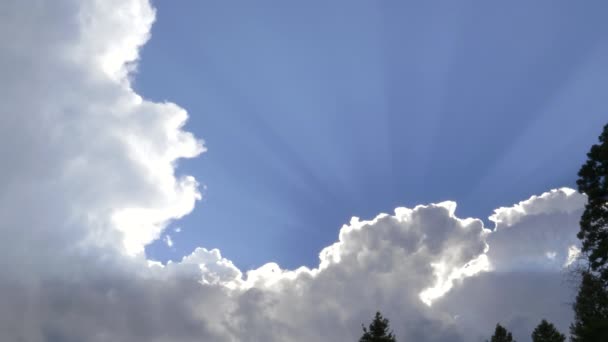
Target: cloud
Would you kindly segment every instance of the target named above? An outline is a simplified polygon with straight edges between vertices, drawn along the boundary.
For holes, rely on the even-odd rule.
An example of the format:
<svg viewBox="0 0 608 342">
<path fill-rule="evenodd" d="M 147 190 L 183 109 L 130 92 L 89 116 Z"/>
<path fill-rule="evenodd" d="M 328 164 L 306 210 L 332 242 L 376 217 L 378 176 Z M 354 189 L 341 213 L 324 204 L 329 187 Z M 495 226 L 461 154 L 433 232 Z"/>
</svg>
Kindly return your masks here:
<svg viewBox="0 0 608 342">
<path fill-rule="evenodd" d="M 147 40 L 154 17 L 154 12 L 147 1 L 63 1 L 53 3 L 6 1 L 1 6 L 2 13 L 10 13 L 1 25 L 2 58 L 2 123 L 0 130 L 3 142 L 0 152 L 4 159 L 0 177 L 7 190 L 0 197 L 3 222 L 12 230 L 37 229 L 26 241 L 13 241 L 12 245 L 47 244 L 55 239 L 63 245 L 66 235 L 74 242 L 115 244 L 116 240 L 121 240 L 125 252 L 133 254 L 142 251 L 144 245 L 157 238 L 169 220 L 181 217 L 191 211 L 199 195 L 196 181 L 191 177 L 175 177 L 174 164 L 180 158 L 194 157 L 204 150 L 203 144 L 181 128 L 188 116 L 184 110 L 171 103 L 154 103 L 144 100 L 130 88 L 127 72 L 132 69 L 139 49 Z M 26 208 L 37 215 L 23 215 Z M 24 238 L 24 234 L 12 234 Z"/>
<path fill-rule="evenodd" d="M 321 252 L 318 268 L 285 270 L 273 262 L 255 270 L 241 271 L 217 249 L 198 248 L 180 261 L 162 264 L 146 259 L 142 247 L 159 238 L 170 222 L 189 213 L 200 196 L 195 178 L 176 174 L 176 165 L 180 158 L 192 158 L 205 151 L 202 142 L 183 129 L 188 113 L 173 103 L 153 103 L 133 92 L 129 78 L 136 66 L 139 48 L 147 41 L 155 12 L 146 0 L 59 0 L 51 2 L 8 0 L 0 3 L 0 37 L 1 111 L 0 228 L 3 238 L 0 242 L 0 297 L 0 338 L 9 341 L 283 341 L 352 341 L 360 335 L 360 323 L 367 322 L 378 308 L 389 317 L 400 340 L 433 341 L 468 341 L 487 337 L 497 321 L 505 322 L 519 337 L 529 333 L 529 327 L 543 317 L 555 321 L 563 330 L 571 315 L 569 306 L 562 304 L 572 292 L 559 281 L 577 246 L 576 225 L 585 197 L 568 189 L 555 190 L 494 213 L 495 230 L 486 229 L 480 219 L 458 219 L 454 201 L 398 209 L 392 214 L 381 214 L 371 220 L 354 219 L 340 230 L 338 241 Z"/>
<path fill-rule="evenodd" d="M 459 283 L 448 296 L 441 299 L 438 306 L 459 317 L 460 324 L 467 325 L 491 326 L 498 322 L 505 324 L 513 330 L 518 340 L 526 340 L 536 324 L 543 318 L 550 320 L 563 332 L 567 332 L 573 316 L 570 304 L 574 301 L 575 278 L 568 267 L 577 255 L 579 243 L 577 238 L 578 224 L 586 200 L 585 196 L 566 188 L 549 191 L 539 196 L 534 196 L 511 207 L 497 209 L 490 219 L 496 223 L 493 233 L 488 235 L 487 240 L 489 247 L 487 255 L 491 270 L 466 279 Z"/>
<path fill-rule="evenodd" d="M 578 224 L 586 198 L 570 189 L 563 188 L 553 190 L 539 196 L 535 196 L 512 207 L 496 209 L 490 220 L 496 222 L 495 231 L 488 239 L 488 243 L 495 246 L 489 250 L 488 256 L 492 261 L 492 267 L 498 272 L 513 270 L 536 270 L 541 269 L 560 270 L 572 257 L 573 249 L 577 248 L 579 243 L 575 234 L 566 235 L 562 232 L 566 229 L 574 232 L 578 231 Z"/>
<path fill-rule="evenodd" d="M 165 235 L 164 239 L 163 239 L 165 243 L 168 247 L 173 247 L 173 243 L 174 244 L 172 239 L 170 235 L 168 234 L 166 235 Z"/>
</svg>

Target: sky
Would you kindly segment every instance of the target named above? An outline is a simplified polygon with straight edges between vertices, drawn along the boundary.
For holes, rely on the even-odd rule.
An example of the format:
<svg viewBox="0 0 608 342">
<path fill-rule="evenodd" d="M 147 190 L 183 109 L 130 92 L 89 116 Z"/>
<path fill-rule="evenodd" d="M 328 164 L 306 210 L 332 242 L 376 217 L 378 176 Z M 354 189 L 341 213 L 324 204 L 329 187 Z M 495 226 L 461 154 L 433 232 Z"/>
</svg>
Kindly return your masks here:
<svg viewBox="0 0 608 342">
<path fill-rule="evenodd" d="M 523 6 L 477 2 L 435 3 L 368 1 L 308 1 L 297 4 L 268 1 L 245 2 L 155 1 L 158 11 L 150 42 L 144 47 L 133 87 L 147 99 L 176 102 L 191 113 L 186 128 L 205 141 L 209 151 L 196 159 L 180 162 L 178 172 L 194 175 L 204 188 L 202 201 L 192 213 L 174 224 L 182 228 L 181 234 L 169 234 L 174 244 L 170 249 L 162 240 L 148 248 L 149 255 L 160 260 L 177 259 L 200 244 L 221 248 L 240 266 L 250 268 L 274 260 L 287 267 L 316 265 L 319 251 L 334 240 L 339 228 L 354 216 L 368 219 L 397 207 L 457 199 L 459 216 L 487 219 L 493 210 L 555 187 L 575 186 L 576 173 L 607 116 L 608 101 L 603 90 L 608 86 L 606 5 L 602 2 L 576 3 L 539 1 Z"/>
<path fill-rule="evenodd" d="M 0 2 L 0 189 L 0 340 L 36 342 L 355 341 L 377 309 L 389 318 L 399 341 L 445 342 L 485 341 L 499 321 L 520 341 L 527 340 L 536 324 L 545 318 L 567 333 L 572 313 L 579 242 L 576 235 L 586 196 L 573 190 L 576 172 L 606 121 L 606 98 L 601 91 L 608 85 L 608 24 L 602 19 L 605 3 L 542 2 L 493 5 L 476 1 L 442 5 L 369 2 L 247 3 L 128 0 L 9 0 Z"/>
</svg>

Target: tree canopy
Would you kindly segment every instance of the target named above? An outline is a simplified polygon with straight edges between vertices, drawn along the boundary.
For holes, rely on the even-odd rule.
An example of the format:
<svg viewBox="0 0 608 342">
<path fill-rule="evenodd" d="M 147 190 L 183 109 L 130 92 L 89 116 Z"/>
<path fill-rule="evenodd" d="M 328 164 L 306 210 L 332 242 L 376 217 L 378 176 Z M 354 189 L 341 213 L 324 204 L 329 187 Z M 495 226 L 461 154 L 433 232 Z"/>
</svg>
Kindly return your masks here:
<svg viewBox="0 0 608 342">
<path fill-rule="evenodd" d="M 363 324 L 362 327 L 364 333 L 359 340 L 359 342 L 396 342 L 396 339 L 389 327 L 389 320 L 383 317 L 380 312 L 376 312 L 375 316 L 373 320 L 367 329 Z"/>
<path fill-rule="evenodd" d="M 605 125 L 602 133 L 599 137 L 599 144 L 593 145 L 587 155 L 588 158 L 586 162 L 581 168 L 578 174 L 577 184 L 579 192 L 586 194 L 588 198 L 586 206 L 580 221 L 580 229 L 578 236 L 582 243 L 582 251 L 587 257 L 591 271 L 596 272 L 605 283 L 608 282 L 608 174 L 608 125 Z"/>
<path fill-rule="evenodd" d="M 593 145 L 587 155 L 588 159 L 579 171 L 577 183 L 579 191 L 587 195 L 587 202 L 580 223 L 580 230 L 577 236 L 582 241 L 582 252 L 587 264 L 587 269 L 581 272 L 581 282 L 574 306 L 575 319 L 570 328 L 572 342 L 603 341 L 608 335 L 608 124 L 599 137 L 599 144 Z"/>
<path fill-rule="evenodd" d="M 515 342 L 513 339 L 511 332 L 510 332 L 505 328 L 499 324 L 497 324 L 495 330 L 494 334 L 491 338 L 489 342 Z"/>
<path fill-rule="evenodd" d="M 604 339 L 608 336 L 608 292 L 600 278 L 589 272 L 584 272 L 582 276 L 582 281 L 574 306 L 575 318 L 570 328 L 572 342 L 600 341 Z"/>
<path fill-rule="evenodd" d="M 566 338 L 564 334 L 560 333 L 552 323 L 550 323 L 543 319 L 540 324 L 536 327 L 531 336 L 533 342 L 564 342 Z"/>
</svg>

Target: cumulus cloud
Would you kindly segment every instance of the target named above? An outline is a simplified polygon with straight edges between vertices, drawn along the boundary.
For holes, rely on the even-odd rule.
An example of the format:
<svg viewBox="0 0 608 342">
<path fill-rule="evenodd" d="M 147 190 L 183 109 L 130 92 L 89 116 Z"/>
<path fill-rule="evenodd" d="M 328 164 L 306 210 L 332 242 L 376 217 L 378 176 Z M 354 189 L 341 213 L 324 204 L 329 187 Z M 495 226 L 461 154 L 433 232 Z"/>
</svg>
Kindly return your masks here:
<svg viewBox="0 0 608 342">
<path fill-rule="evenodd" d="M 487 254 L 490 271 L 478 274 L 459 283 L 448 296 L 443 297 L 438 305 L 458 316 L 463 325 L 471 325 L 490 326 L 499 321 L 511 328 L 519 340 L 529 339 L 529 334 L 540 319 L 545 318 L 555 323 L 563 332 L 567 332 L 573 316 L 570 303 L 574 301 L 573 292 L 575 284 L 572 272 L 568 267 L 577 256 L 579 244 L 576 234 L 578 230 L 578 223 L 586 200 L 585 196 L 566 188 L 549 191 L 539 196 L 534 196 L 513 206 L 497 209 L 490 219 L 495 222 L 494 231 L 486 237 L 489 248 Z"/>
<path fill-rule="evenodd" d="M 143 246 L 159 238 L 169 223 L 189 213 L 200 196 L 195 178 L 175 173 L 178 159 L 194 157 L 205 150 L 201 141 L 183 129 L 188 113 L 175 104 L 148 102 L 132 90 L 129 78 L 136 66 L 139 48 L 147 41 L 155 13 L 147 0 L 59 0 L 51 2 L 10 0 L 0 2 L 0 74 L 1 125 L 0 214 L 0 261 L 3 271 L 0 277 L 0 338 L 9 341 L 282 341 L 353 341 L 360 335 L 360 323 L 368 321 L 375 310 L 382 310 L 390 319 L 401 341 L 468 341 L 485 338 L 497 321 L 505 322 L 519 336 L 528 336 L 530 326 L 542 318 L 553 320 L 564 330 L 571 316 L 569 305 L 563 305 L 572 292 L 561 281 L 566 266 L 577 253 L 576 227 L 585 197 L 568 189 L 558 189 L 496 211 L 491 218 L 497 226 L 488 230 L 479 219 L 458 219 L 454 201 L 396 209 L 393 214 L 381 214 L 370 220 L 353 219 L 339 231 L 338 241 L 321 252 L 318 267 L 287 270 L 272 262 L 255 270 L 241 271 L 217 249 L 198 248 L 180 261 L 163 264 L 145 259 Z"/>
<path fill-rule="evenodd" d="M 571 261 L 573 251 L 579 244 L 575 234 L 565 235 L 563 232 L 566 226 L 569 231 L 577 231 L 582 208 L 586 202 L 586 198 L 570 189 L 556 189 L 538 196 L 533 196 L 529 199 L 521 202 L 512 207 L 496 209 L 490 220 L 495 222 L 495 232 L 488 239 L 489 243 L 493 245 L 488 254 L 496 271 L 549 269 L 558 270 Z"/>
<path fill-rule="evenodd" d="M 111 245 L 119 239 L 127 252 L 135 255 L 143 250 L 143 246 L 156 238 L 169 220 L 180 217 L 191 211 L 199 195 L 196 181 L 191 177 L 175 177 L 174 162 L 180 158 L 195 156 L 204 150 L 200 141 L 181 129 L 188 116 L 184 110 L 171 103 L 153 103 L 144 100 L 131 89 L 127 75 L 137 57 L 138 48 L 148 39 L 150 26 L 154 19 L 154 12 L 147 1 L 80 1 L 34 2 L 9 0 L 0 5 L 3 16 L 0 28 L 2 79 L 2 123 L 0 127 L 3 143 L 0 152 L 4 159 L 0 177 L 6 190 L 0 196 L 3 222 L 13 230 L 36 229 L 36 234 L 9 234 L 28 240 L 17 243 L 46 245 L 56 239 L 62 240 L 68 234 L 81 235 L 75 239 Z M 23 215 L 28 208 L 34 215 Z"/>
</svg>

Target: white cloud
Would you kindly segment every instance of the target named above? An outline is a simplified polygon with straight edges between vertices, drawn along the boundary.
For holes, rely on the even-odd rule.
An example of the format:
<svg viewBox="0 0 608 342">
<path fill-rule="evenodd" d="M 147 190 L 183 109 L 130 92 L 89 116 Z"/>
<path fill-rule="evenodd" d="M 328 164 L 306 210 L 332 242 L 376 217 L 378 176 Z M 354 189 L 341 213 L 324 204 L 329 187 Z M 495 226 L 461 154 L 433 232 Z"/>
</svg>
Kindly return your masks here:
<svg viewBox="0 0 608 342">
<path fill-rule="evenodd" d="M 551 321 L 557 325 L 562 332 L 567 333 L 572 317 L 571 303 L 574 299 L 575 280 L 568 267 L 576 257 L 579 243 L 576 237 L 578 230 L 578 223 L 586 200 L 585 196 L 568 189 L 563 188 L 550 191 L 538 196 L 534 196 L 511 207 L 497 209 L 492 217 L 496 223 L 495 231 L 488 235 L 487 241 L 489 246 L 487 255 L 491 270 L 465 280 L 437 304 L 439 307 L 459 316 L 460 323 L 464 325 L 491 326 L 500 321 L 514 331 L 517 340 L 526 340 L 536 324 L 543 318 Z"/>
<path fill-rule="evenodd" d="M 580 255 L 581 251 L 577 245 L 573 245 L 568 247 L 568 254 L 566 262 L 564 263 L 564 267 L 568 267 L 574 263 Z"/>
<path fill-rule="evenodd" d="M 0 8 L 7 18 L 0 25 L 2 79 L 1 94 L 3 103 L 0 130 L 3 142 L 0 152 L 4 159 L 0 176 L 7 191 L 0 195 L 3 219 L 14 231 L 24 227 L 40 228 L 32 238 L 16 242 L 30 245 L 38 241 L 47 243 L 56 237 L 69 234 L 56 229 L 71 230 L 72 242 L 103 243 L 112 245 L 120 238 L 129 254 L 141 252 L 144 245 L 157 238 L 168 221 L 183 216 L 192 210 L 195 200 L 199 198 L 196 181 L 191 177 L 175 177 L 174 163 L 179 158 L 195 156 L 204 150 L 200 142 L 181 128 L 187 118 L 185 110 L 171 103 L 154 103 L 144 100 L 131 89 L 126 74 L 140 47 L 147 40 L 154 13 L 147 1 L 73 1 L 33 2 L 12 0 L 1 3 Z M 36 212 L 24 221 L 23 208 Z"/>
<path fill-rule="evenodd" d="M 173 247 L 173 243 L 174 244 L 172 239 L 170 235 L 168 233 L 166 236 L 165 234 L 164 240 L 167 246 L 169 247 Z"/>
<path fill-rule="evenodd" d="M 563 328 L 570 318 L 570 308 L 562 305 L 571 291 L 558 280 L 577 254 L 576 225 L 585 197 L 563 188 L 496 211 L 492 218 L 496 225 L 495 233 L 484 228 L 481 220 L 457 218 L 455 202 L 396 209 L 394 215 L 382 214 L 368 221 L 355 218 L 340 230 L 338 241 L 321 252 L 318 269 L 285 270 L 272 262 L 256 270 L 242 271 L 215 249 L 198 248 L 180 261 L 164 265 L 144 259 L 143 246 L 160 237 L 169 222 L 189 213 L 200 196 L 195 178 L 175 175 L 176 160 L 197 156 L 205 147 L 182 127 L 188 114 L 175 104 L 145 101 L 130 88 L 129 76 L 141 46 L 148 38 L 155 12 L 146 0 L 59 0 L 51 2 L 11 0 L 0 2 L 0 75 L 1 125 L 0 228 L 4 238 L 0 242 L 0 293 L 4 299 L 0 312 L 0 338 L 9 341 L 305 341 L 309 340 L 352 341 L 360 334 L 360 323 L 368 321 L 375 310 L 380 309 L 389 317 L 400 340 L 431 341 L 468 341 L 486 337 L 499 319 L 521 336 L 528 337 L 530 325 L 545 317 Z"/>
<path fill-rule="evenodd" d="M 578 223 L 586 200 L 584 196 L 569 189 L 556 189 L 538 196 L 532 196 L 529 200 L 523 201 L 513 207 L 497 209 L 490 219 L 496 223 L 495 232 L 487 239 L 490 246 L 488 253 L 492 267 L 498 272 L 517 270 L 524 271 L 531 269 L 546 269 L 559 270 L 568 261 L 570 247 L 579 245 L 575 234 L 564 234 L 564 230 L 571 232 L 578 232 Z"/>
<path fill-rule="evenodd" d="M 530 215 L 547 214 L 562 213 L 566 214 L 579 211 L 586 201 L 584 197 L 577 195 L 575 190 L 567 188 L 561 188 L 549 191 L 539 196 L 534 195 L 527 200 L 522 201 L 512 207 L 503 207 L 496 209 L 489 219 L 495 223 L 498 230 L 504 227 L 508 227 L 513 225 L 523 218 Z"/>
</svg>

